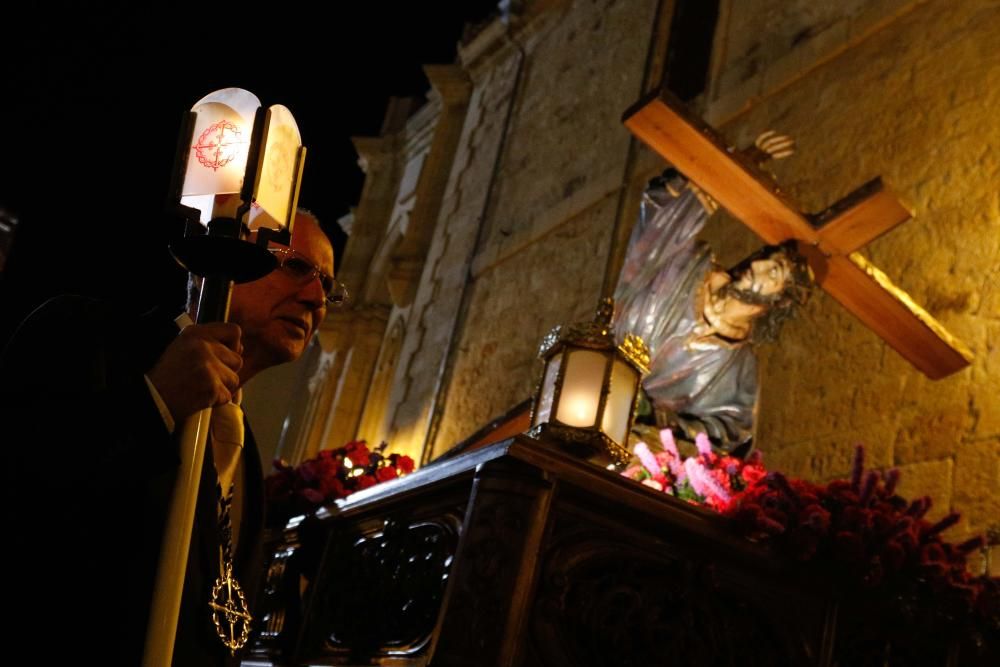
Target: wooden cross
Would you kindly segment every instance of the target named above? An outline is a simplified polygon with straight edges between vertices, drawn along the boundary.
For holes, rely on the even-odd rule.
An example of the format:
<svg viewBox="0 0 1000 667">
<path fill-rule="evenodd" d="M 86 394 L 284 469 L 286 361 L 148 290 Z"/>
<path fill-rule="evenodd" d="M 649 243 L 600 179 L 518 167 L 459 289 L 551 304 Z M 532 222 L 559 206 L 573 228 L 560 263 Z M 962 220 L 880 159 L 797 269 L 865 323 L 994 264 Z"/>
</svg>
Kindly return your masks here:
<svg viewBox="0 0 1000 667">
<path fill-rule="evenodd" d="M 970 350 L 856 251 L 912 216 L 876 178 L 819 215 L 806 215 L 782 192 L 772 178 L 737 152 L 730 149 L 704 121 L 690 114 L 672 94 L 665 90 L 645 97 L 626 111 L 622 120 L 628 129 L 771 245 L 795 238 L 811 267 L 820 286 L 930 379 L 942 378 L 967 366 L 973 360 Z"/>
</svg>

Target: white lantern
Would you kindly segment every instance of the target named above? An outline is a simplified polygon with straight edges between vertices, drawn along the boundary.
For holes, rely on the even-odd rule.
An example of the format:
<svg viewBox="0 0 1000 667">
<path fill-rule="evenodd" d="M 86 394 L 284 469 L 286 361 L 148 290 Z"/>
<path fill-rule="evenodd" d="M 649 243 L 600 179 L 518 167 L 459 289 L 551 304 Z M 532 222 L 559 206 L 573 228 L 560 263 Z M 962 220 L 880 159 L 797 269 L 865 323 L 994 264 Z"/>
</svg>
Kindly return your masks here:
<svg viewBox="0 0 1000 667">
<path fill-rule="evenodd" d="M 188 223 L 184 238 L 173 243 L 171 249 L 175 257 L 186 269 L 198 275 L 223 274 L 238 283 L 256 279 L 274 269 L 275 259 L 267 250 L 269 240 L 288 245 L 297 205 L 306 150 L 294 118 L 286 106 L 274 105 L 265 110 L 255 95 L 240 88 L 226 88 L 211 93 L 198 101 L 187 115 L 181 131 L 170 198 Z M 251 232 L 257 232 L 256 244 L 244 243 Z"/>
<path fill-rule="evenodd" d="M 588 459 L 607 459 L 621 466 L 628 461 L 628 436 L 634 416 L 640 379 L 647 370 L 649 359 L 648 349 L 640 337 L 628 334 L 621 345 L 616 344 L 611 322 L 613 303 L 611 299 L 603 299 L 594 321 L 565 328 L 557 325 L 543 341 L 538 354 L 546 364 L 533 406 L 530 433 L 537 437 L 550 436 L 571 452 Z"/>
</svg>

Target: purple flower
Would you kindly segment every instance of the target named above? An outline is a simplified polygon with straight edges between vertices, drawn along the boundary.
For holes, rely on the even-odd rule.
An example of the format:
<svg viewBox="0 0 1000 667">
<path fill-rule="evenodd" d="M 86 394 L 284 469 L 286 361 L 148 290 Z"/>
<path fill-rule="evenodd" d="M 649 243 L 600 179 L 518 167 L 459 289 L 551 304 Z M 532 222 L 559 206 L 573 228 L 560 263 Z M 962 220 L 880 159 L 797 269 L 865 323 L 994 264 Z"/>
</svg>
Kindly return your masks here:
<svg viewBox="0 0 1000 667">
<path fill-rule="evenodd" d="M 728 502 L 731 497 L 724 487 L 715 480 L 698 459 L 692 457 L 685 460 L 685 468 L 689 482 L 696 493 L 706 498 L 714 497 L 724 502 Z"/>
<path fill-rule="evenodd" d="M 700 455 L 704 457 L 711 457 L 713 453 L 712 446 L 709 438 L 705 432 L 700 432 L 696 435 L 695 442 L 696 446 Z"/>
<path fill-rule="evenodd" d="M 862 505 L 868 505 L 873 493 L 880 478 L 880 474 L 876 471 L 869 471 L 864 477 L 864 481 L 860 493 L 860 501 Z"/>
<path fill-rule="evenodd" d="M 956 512 L 951 512 L 951 513 L 933 525 L 926 531 L 925 535 L 930 536 L 935 535 L 957 524 L 960 519 L 960 514 Z"/>
<path fill-rule="evenodd" d="M 855 454 L 852 465 L 851 480 L 850 478 L 851 487 L 855 492 L 859 492 L 862 479 L 862 475 L 864 470 L 864 447 L 859 443 L 856 447 Z"/>
<path fill-rule="evenodd" d="M 668 465 L 673 476 L 679 480 L 683 479 L 684 470 L 680 454 L 677 448 L 673 434 L 670 429 L 664 429 L 659 432 L 661 443 L 665 451 L 671 456 Z"/>
<path fill-rule="evenodd" d="M 890 496 L 894 495 L 896 487 L 900 478 L 900 472 L 898 468 L 893 468 L 886 473 L 885 482 L 885 489 L 884 491 L 886 496 Z"/>
<path fill-rule="evenodd" d="M 648 471 L 650 475 L 654 477 L 662 475 L 662 471 L 656 458 L 649 449 L 645 442 L 639 442 L 634 449 L 635 454 L 637 455 L 644 468 Z"/>
<path fill-rule="evenodd" d="M 963 542 L 957 545 L 956 548 L 958 552 L 964 555 L 985 547 L 986 541 L 982 535 L 979 535 Z"/>
</svg>

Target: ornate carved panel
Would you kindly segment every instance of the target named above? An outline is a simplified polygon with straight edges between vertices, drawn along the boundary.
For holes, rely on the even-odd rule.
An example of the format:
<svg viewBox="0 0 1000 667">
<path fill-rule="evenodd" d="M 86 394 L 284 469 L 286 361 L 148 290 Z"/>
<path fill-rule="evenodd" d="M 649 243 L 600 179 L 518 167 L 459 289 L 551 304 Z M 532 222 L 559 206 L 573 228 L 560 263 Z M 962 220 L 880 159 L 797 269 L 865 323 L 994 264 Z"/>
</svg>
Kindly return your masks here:
<svg viewBox="0 0 1000 667">
<path fill-rule="evenodd" d="M 399 518 L 387 518 L 380 527 L 363 531 L 343 530 L 333 535 L 324 559 L 324 564 L 311 594 L 309 633 L 303 640 L 302 657 L 310 660 L 327 658 L 337 661 L 361 654 L 370 657 L 418 654 L 427 644 L 434 630 L 458 541 L 462 517 L 457 511 L 430 519 L 409 521 Z"/>
<path fill-rule="evenodd" d="M 434 665 L 469 665 L 470 656 L 476 656 L 480 664 L 506 664 L 505 656 L 515 651 L 519 638 L 518 628 L 529 593 L 535 557 L 542 535 L 551 493 L 551 484 L 539 469 L 511 459 L 490 461 L 480 468 L 466 521 L 466 535 L 458 556 L 459 560 L 434 661 Z"/>
<path fill-rule="evenodd" d="M 712 554 L 703 552 L 692 558 L 691 548 L 667 545 L 651 536 L 609 526 L 582 524 L 580 515 L 560 514 L 555 521 L 543 557 L 538 587 L 531 615 L 526 664 L 621 665 L 758 665 L 765 666 L 816 664 L 803 639 L 764 601 L 728 587 Z"/>
</svg>

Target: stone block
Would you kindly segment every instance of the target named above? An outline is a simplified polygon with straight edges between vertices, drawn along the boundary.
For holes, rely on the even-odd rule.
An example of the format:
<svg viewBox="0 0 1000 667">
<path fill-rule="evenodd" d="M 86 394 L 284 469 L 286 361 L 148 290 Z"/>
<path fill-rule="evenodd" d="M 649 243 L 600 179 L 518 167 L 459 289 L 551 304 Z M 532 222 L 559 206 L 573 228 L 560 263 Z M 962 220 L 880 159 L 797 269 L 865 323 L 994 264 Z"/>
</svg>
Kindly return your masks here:
<svg viewBox="0 0 1000 667">
<path fill-rule="evenodd" d="M 802 58 L 802 68 L 810 68 L 823 59 L 828 58 L 839 49 L 843 48 L 847 45 L 849 33 L 849 20 L 845 18 L 839 18 L 826 25 L 802 44 L 803 53 Z"/>
<path fill-rule="evenodd" d="M 897 16 L 915 5 L 920 4 L 921 0 L 867 0 L 850 16 L 850 36 L 855 39 L 861 38 L 890 22 Z"/>
<path fill-rule="evenodd" d="M 858 444 L 864 444 L 858 437 L 864 434 L 856 432 L 847 432 L 834 436 L 821 437 L 811 440 L 784 444 L 771 448 L 764 444 L 760 445 L 766 467 L 770 470 L 779 471 L 791 477 L 798 477 L 818 482 L 822 482 L 849 477 Z M 886 448 L 865 445 L 865 469 L 886 469 L 891 466 L 891 459 Z"/>
<path fill-rule="evenodd" d="M 901 476 L 897 493 L 908 500 L 913 500 L 919 497 L 928 496 L 932 499 L 932 506 L 926 517 L 930 521 L 941 519 L 951 511 L 954 465 L 951 459 L 919 462 L 899 466 Z M 954 527 L 949 533 L 955 531 Z"/>
<path fill-rule="evenodd" d="M 956 509 L 962 513 L 963 517 L 962 527 L 968 532 L 973 533 L 982 532 L 989 528 L 1000 525 L 1000 440 L 989 440 L 963 443 L 957 448 L 955 458 L 953 501 Z"/>
<path fill-rule="evenodd" d="M 949 378 L 938 382 L 942 389 L 938 394 L 939 401 L 933 405 L 921 405 L 919 409 L 902 417 L 894 445 L 894 458 L 897 465 L 921 461 L 942 459 L 961 449 L 961 442 L 971 434 L 976 421 L 970 410 L 970 399 L 963 378 Z"/>
</svg>

